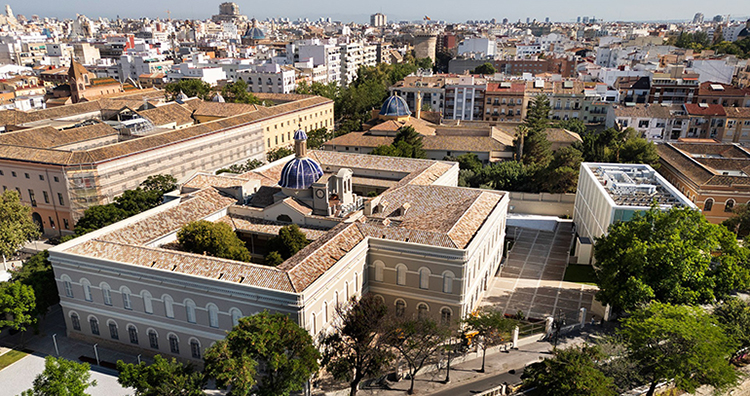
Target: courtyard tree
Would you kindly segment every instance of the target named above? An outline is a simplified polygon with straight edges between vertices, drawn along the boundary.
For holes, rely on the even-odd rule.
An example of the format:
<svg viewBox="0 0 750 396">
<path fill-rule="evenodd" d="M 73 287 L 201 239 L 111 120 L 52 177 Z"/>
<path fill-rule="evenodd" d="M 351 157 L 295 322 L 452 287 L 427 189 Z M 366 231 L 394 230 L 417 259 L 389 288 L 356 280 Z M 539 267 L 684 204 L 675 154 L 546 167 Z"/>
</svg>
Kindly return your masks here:
<svg viewBox="0 0 750 396">
<path fill-rule="evenodd" d="M 3 260 L 11 256 L 26 242 L 40 235 L 39 227 L 31 218 L 32 208 L 21 203 L 19 193 L 12 190 L 8 190 L 0 193 L 0 227 L 0 254 Z"/>
<path fill-rule="evenodd" d="M 85 363 L 79 363 L 65 359 L 61 357 L 55 358 L 48 355 L 45 359 L 45 366 L 44 371 L 35 378 L 33 382 L 33 387 L 23 392 L 21 396 L 90 396 L 86 391 L 89 387 L 96 387 L 96 380 L 90 380 L 89 364 Z"/>
<path fill-rule="evenodd" d="M 32 287 L 20 282 L 4 282 L 0 284 L 0 319 L 0 327 L 8 326 L 15 330 L 26 331 L 27 327 L 36 323 L 36 307 L 34 291 Z"/>
<path fill-rule="evenodd" d="M 144 362 L 137 364 L 126 364 L 121 360 L 117 362 L 117 369 L 119 373 L 118 381 L 122 386 L 136 389 L 135 396 L 203 396 L 207 380 L 203 374 L 195 371 L 192 365 L 179 362 L 174 358 L 170 360 L 166 359 L 160 355 L 155 355 L 153 363 L 149 365 Z"/>
<path fill-rule="evenodd" d="M 481 310 L 466 317 L 463 321 L 466 327 L 466 331 L 475 332 L 478 337 L 481 341 L 483 353 L 482 356 L 482 366 L 479 372 L 485 372 L 485 362 L 486 352 L 488 348 L 501 343 L 506 342 L 510 339 L 512 332 L 516 325 L 515 321 L 505 317 L 503 313 L 499 311 L 489 310 Z"/>
<path fill-rule="evenodd" d="M 12 272 L 12 278 L 13 282 L 28 285 L 33 289 L 35 303 L 34 316 L 40 315 L 45 317 L 50 307 L 53 306 L 59 302 L 59 297 L 53 269 L 48 259 L 49 253 L 45 250 L 29 258 L 19 270 Z"/>
<path fill-rule="evenodd" d="M 179 81 L 167 84 L 164 88 L 166 97 L 170 100 L 175 100 L 182 91 L 188 98 L 197 97 L 203 100 L 208 100 L 211 89 L 211 86 L 207 83 L 199 79 L 181 79 Z"/>
<path fill-rule="evenodd" d="M 725 333 L 737 342 L 740 348 L 750 347 L 750 304 L 737 297 L 730 297 L 720 303 L 714 308 L 713 313 L 717 321 L 723 325 Z"/>
<path fill-rule="evenodd" d="M 204 220 L 200 220 L 189 223 L 177 232 L 177 238 L 181 247 L 187 251 L 199 254 L 206 254 L 217 257 L 233 260 L 250 262 L 250 253 L 247 249 L 243 241 L 239 239 L 230 225 L 223 223 L 216 223 Z"/>
<path fill-rule="evenodd" d="M 525 388 L 536 388 L 535 395 L 544 396 L 617 396 L 612 378 L 607 378 L 600 368 L 600 363 L 608 357 L 596 346 L 583 345 L 562 349 L 558 349 L 553 352 L 553 357 L 529 365 L 524 371 L 522 377 Z"/>
<path fill-rule="evenodd" d="M 635 361 L 649 382 L 648 396 L 653 396 L 658 383 L 665 380 L 672 380 L 677 389 L 692 394 L 700 385 L 709 385 L 721 391 L 736 383 L 738 375 L 728 360 L 736 349 L 736 342 L 726 335 L 716 319 L 699 307 L 654 302 L 644 308 L 632 311 L 630 316 L 623 320 L 618 330 L 627 351 L 627 358 Z"/>
<path fill-rule="evenodd" d="M 733 209 L 733 216 L 720 223 L 732 232 L 736 234 L 738 238 L 744 238 L 748 235 L 750 235 L 750 207 L 746 204 L 738 205 Z"/>
<path fill-rule="evenodd" d="M 143 190 L 150 191 L 157 191 L 163 194 L 174 190 L 178 187 L 177 183 L 177 179 L 173 176 L 168 174 L 158 174 L 150 176 L 139 185 Z"/>
<path fill-rule="evenodd" d="M 119 221 L 128 217 L 128 213 L 119 207 L 114 203 L 92 206 L 86 209 L 85 210 L 83 216 L 77 221 L 74 229 L 77 236 L 83 235 Z"/>
<path fill-rule="evenodd" d="M 278 147 L 267 152 L 266 156 L 268 162 L 273 162 L 291 155 L 295 153 L 290 148 L 284 147 Z"/>
<path fill-rule="evenodd" d="M 261 104 L 261 101 L 256 96 L 249 92 L 247 83 L 243 79 L 238 79 L 236 82 L 228 83 L 222 88 L 221 93 L 225 100 L 232 103 L 251 104 Z"/>
<path fill-rule="evenodd" d="M 387 314 L 387 308 L 381 300 L 370 294 L 366 294 L 360 299 L 353 297 L 349 302 L 349 306 L 336 306 L 336 320 L 333 321 L 333 330 L 322 338 L 321 343 L 323 350 L 322 366 L 338 380 L 348 381 L 350 386 L 350 396 L 355 396 L 361 381 L 366 378 L 379 375 L 393 357 L 387 346 L 379 341 L 379 337 L 383 330 L 383 324 Z"/>
<path fill-rule="evenodd" d="M 278 235 L 270 239 L 267 244 L 268 250 L 271 252 L 278 252 L 283 259 L 287 259 L 295 254 L 300 250 L 310 243 L 305 234 L 302 232 L 297 224 L 292 224 L 281 227 Z"/>
<path fill-rule="evenodd" d="M 677 304 L 698 304 L 709 303 L 722 298 L 734 291 L 746 288 L 750 282 L 750 273 L 747 266 L 748 250 L 738 245 L 735 235 L 722 226 L 709 223 L 699 211 L 682 207 L 674 207 L 668 210 L 661 210 L 654 205 L 650 210 L 636 213 L 630 221 L 616 223 L 610 226 L 608 234 L 596 240 L 595 249 L 597 283 L 601 289 L 595 297 L 604 304 L 611 304 L 615 309 L 629 310 L 652 300 Z"/>
<path fill-rule="evenodd" d="M 218 341 L 205 352 L 205 371 L 209 377 L 215 379 L 218 386 L 222 388 L 231 387 L 229 394 L 234 396 L 254 394 L 260 396 L 286 396 L 293 392 L 300 391 L 311 375 L 317 372 L 320 355 L 309 333 L 294 322 L 286 315 L 278 313 L 274 314 L 264 312 L 241 318 L 237 326 L 232 329 L 223 340 Z"/>
<path fill-rule="evenodd" d="M 422 367 L 435 357 L 437 352 L 450 335 L 450 328 L 439 324 L 431 318 L 401 318 L 391 317 L 389 327 L 384 336 L 384 341 L 390 346 L 395 349 L 407 364 L 410 378 L 410 386 L 406 394 L 413 394 L 416 375 Z"/>
<path fill-rule="evenodd" d="M 389 145 L 384 145 L 378 146 L 369 154 L 376 155 L 412 158 L 427 158 L 423 146 L 423 137 L 412 126 L 405 126 L 400 128 L 393 142 Z"/>
<path fill-rule="evenodd" d="M 498 72 L 497 71 L 493 64 L 489 62 L 486 62 L 471 71 L 471 74 L 492 75 L 493 75 Z"/>
</svg>

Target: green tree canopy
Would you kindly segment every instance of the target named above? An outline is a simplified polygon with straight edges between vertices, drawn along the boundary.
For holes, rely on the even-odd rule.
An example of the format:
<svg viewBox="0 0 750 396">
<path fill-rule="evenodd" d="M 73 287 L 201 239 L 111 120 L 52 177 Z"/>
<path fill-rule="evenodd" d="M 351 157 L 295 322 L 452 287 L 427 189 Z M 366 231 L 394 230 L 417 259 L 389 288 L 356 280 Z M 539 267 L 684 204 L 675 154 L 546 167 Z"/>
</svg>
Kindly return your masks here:
<svg viewBox="0 0 750 396">
<path fill-rule="evenodd" d="M 333 133 L 329 131 L 327 127 L 323 127 L 311 131 L 308 133 L 307 146 L 310 149 L 319 149 L 324 143 L 332 138 Z"/>
<path fill-rule="evenodd" d="M 247 249 L 243 241 L 238 238 L 231 226 L 225 223 L 215 223 L 204 220 L 200 220 L 189 223 L 178 231 L 177 238 L 182 248 L 190 252 L 200 254 L 206 254 L 217 257 L 246 262 L 250 262 L 250 253 Z"/>
<path fill-rule="evenodd" d="M 533 98 L 527 109 L 527 114 L 524 123 L 530 132 L 533 131 L 538 132 L 543 131 L 549 127 L 550 123 L 549 116 L 551 109 L 549 100 L 546 95 L 540 94 Z"/>
<path fill-rule="evenodd" d="M 750 234 L 750 211 L 748 205 L 745 204 L 741 205 L 737 205 L 733 210 L 733 215 L 728 219 L 724 220 L 721 224 L 729 230 L 737 235 L 738 238 L 744 238 Z"/>
<path fill-rule="evenodd" d="M 231 173 L 240 174 L 248 172 L 257 168 L 264 165 L 262 161 L 255 159 L 251 159 L 242 164 L 233 164 L 227 168 L 223 168 L 216 171 L 215 174 L 219 175 L 223 173 Z"/>
<path fill-rule="evenodd" d="M 19 194 L 16 191 L 8 190 L 0 193 L 0 213 L 2 213 L 2 217 L 0 217 L 0 256 L 7 258 L 12 256 L 24 243 L 40 235 L 39 227 L 34 222 L 31 216 L 32 208 L 21 203 Z"/>
<path fill-rule="evenodd" d="M 109 204 L 92 206 L 86 209 L 83 216 L 76 222 L 75 229 L 75 234 L 79 236 L 99 229 L 128 217 L 128 213 L 113 203 Z"/>
<path fill-rule="evenodd" d="M 567 130 L 579 134 L 581 137 L 587 133 L 587 129 L 585 124 L 582 120 L 578 119 L 570 119 L 568 120 L 563 120 L 557 121 L 554 125 L 555 128 L 559 128 Z"/>
<path fill-rule="evenodd" d="M 34 291 L 31 286 L 18 282 L 2 282 L 0 285 L 0 327 L 8 326 L 16 330 L 26 331 L 27 327 L 36 323 L 36 307 Z"/>
<path fill-rule="evenodd" d="M 118 381 L 122 386 L 136 389 L 135 396 L 203 396 L 207 380 L 203 374 L 195 371 L 192 365 L 179 362 L 173 357 L 170 361 L 157 354 L 154 358 L 154 363 L 149 365 L 144 362 L 137 364 L 126 364 L 121 360 L 117 361 Z"/>
<path fill-rule="evenodd" d="M 430 318 L 399 318 L 391 317 L 389 328 L 383 336 L 384 342 L 396 350 L 407 364 L 410 378 L 410 387 L 406 394 L 413 394 L 416 375 L 422 367 L 435 357 L 437 350 L 441 348 L 443 343 L 450 336 L 450 329 L 446 326 L 442 326 Z"/>
<path fill-rule="evenodd" d="M 309 333 L 291 320 L 287 315 L 264 312 L 251 316 L 241 318 L 238 325 L 233 328 L 224 339 L 217 342 L 205 352 L 205 373 L 216 380 L 217 386 L 224 388 L 231 386 L 230 395 L 234 396 L 255 394 L 259 396 L 286 396 L 293 392 L 302 390 L 305 383 L 318 369 L 318 360 L 320 356 Z M 265 369 L 262 375 L 256 375 L 257 362 L 263 362 Z"/>
<path fill-rule="evenodd" d="M 167 84 L 164 88 L 166 97 L 170 100 L 175 100 L 182 91 L 187 97 L 197 97 L 203 100 L 208 100 L 211 88 L 209 84 L 199 79 L 181 79 L 179 81 Z"/>
<path fill-rule="evenodd" d="M 475 331 L 479 337 L 482 347 L 483 352 L 482 357 L 482 366 L 479 372 L 485 372 L 485 360 L 487 348 L 497 345 L 503 342 L 507 342 L 511 337 L 512 332 L 516 325 L 515 321 L 505 317 L 503 313 L 499 311 L 482 310 L 474 314 L 467 316 L 463 321 L 468 331 Z"/>
<path fill-rule="evenodd" d="M 699 211 L 688 208 L 675 207 L 665 212 L 655 207 L 647 211 L 636 213 L 630 221 L 616 223 L 610 226 L 608 235 L 596 240 L 595 249 L 597 283 L 600 288 L 597 299 L 618 309 L 630 310 L 641 304 L 653 300 L 678 304 L 696 304 L 709 303 L 722 298 L 733 291 L 746 288 L 749 284 L 750 276 L 747 266 L 748 252 L 746 248 L 738 246 L 735 236 L 722 226 L 709 223 Z"/>
<path fill-rule="evenodd" d="M 624 318 L 618 331 L 628 352 L 628 358 L 636 362 L 650 380 L 650 385 L 647 396 L 652 396 L 658 383 L 664 380 L 673 380 L 677 389 L 691 393 L 700 385 L 710 385 L 720 390 L 725 389 L 736 382 L 738 375 L 729 362 L 729 358 L 736 348 L 735 342 L 727 336 L 714 318 L 699 307 L 672 305 L 667 303 L 653 302 L 647 307 L 631 312 L 631 317 Z"/>
<path fill-rule="evenodd" d="M 267 152 L 266 156 L 269 163 L 286 157 L 294 154 L 293 150 L 286 147 L 279 147 Z"/>
<path fill-rule="evenodd" d="M 279 235 L 272 238 L 268 241 L 267 246 L 269 251 L 275 251 L 279 253 L 283 259 L 287 259 L 295 254 L 311 242 L 306 237 L 297 224 L 291 224 L 283 227 L 279 231 Z"/>
<path fill-rule="evenodd" d="M 554 357 L 529 365 L 522 376 L 525 386 L 529 388 L 536 388 L 535 394 L 541 396 L 614 396 L 618 394 L 615 390 L 612 378 L 606 377 L 599 367 L 599 363 L 607 357 L 597 346 L 584 345 L 554 350 Z"/>
<path fill-rule="evenodd" d="M 563 147 L 556 151 L 550 164 L 545 171 L 546 176 L 542 182 L 543 190 L 552 193 L 574 193 L 576 190 L 580 167 L 581 162 L 583 162 L 583 157 L 581 152 L 575 148 L 569 146 Z"/>
<path fill-rule="evenodd" d="M 140 213 L 158 206 L 162 201 L 163 193 L 159 190 L 145 190 L 139 187 L 133 190 L 125 190 L 122 195 L 115 197 L 115 202 L 116 206 L 124 211 L 127 215 L 127 217 Z"/>
<path fill-rule="evenodd" d="M 379 375 L 393 357 L 385 344 L 378 342 L 378 336 L 383 330 L 383 324 L 387 314 L 387 308 L 381 300 L 370 294 L 365 294 L 360 300 L 353 296 L 348 307 L 340 306 L 336 307 L 337 320 L 333 320 L 333 330 L 322 338 L 323 355 L 322 364 L 337 380 L 342 380 L 350 382 L 350 396 L 355 396 L 360 382 L 366 378 Z"/>
<path fill-rule="evenodd" d="M 392 144 L 388 146 L 378 146 L 370 153 L 373 155 L 378 155 L 411 158 L 427 158 L 423 146 L 423 137 L 412 126 L 402 126 L 399 130 Z"/>
<path fill-rule="evenodd" d="M 455 158 L 451 157 L 447 157 L 446 160 L 458 162 L 460 170 L 469 170 L 475 173 L 475 174 L 481 171 L 483 167 L 482 161 L 478 158 L 477 154 L 473 153 L 465 153 Z"/>
<path fill-rule="evenodd" d="M 67 360 L 61 357 L 55 358 L 48 355 L 45 359 L 45 370 L 34 379 L 32 388 L 23 392 L 21 396 L 90 396 L 86 391 L 89 387 L 96 387 L 96 380 L 90 381 L 89 363 L 79 363 Z"/>
<path fill-rule="evenodd" d="M 248 104 L 261 104 L 262 102 L 256 96 L 249 92 L 247 83 L 244 80 L 240 79 L 238 81 L 226 84 L 220 91 L 226 102 Z"/>
<path fill-rule="evenodd" d="M 59 297 L 53 269 L 48 259 L 49 255 L 48 251 L 45 250 L 29 258 L 23 265 L 23 266 L 12 274 L 12 280 L 16 283 L 21 283 L 30 286 L 33 290 L 35 298 L 35 305 L 34 316 L 38 315 L 45 316 L 50 307 L 59 302 Z"/>
<path fill-rule="evenodd" d="M 731 297 L 723 301 L 714 308 L 713 314 L 716 318 L 718 322 L 724 326 L 725 332 L 729 337 L 736 341 L 741 348 L 750 347 L 750 305 L 746 302 L 736 297 Z"/>
<path fill-rule="evenodd" d="M 497 71 L 493 64 L 489 62 L 486 62 L 471 71 L 471 74 L 492 75 L 493 75 L 498 72 Z"/>
<path fill-rule="evenodd" d="M 174 176 L 167 174 L 159 174 L 155 175 L 150 176 L 139 185 L 143 190 L 150 191 L 159 191 L 162 195 L 166 193 L 174 190 L 178 188 L 177 180 Z"/>
</svg>

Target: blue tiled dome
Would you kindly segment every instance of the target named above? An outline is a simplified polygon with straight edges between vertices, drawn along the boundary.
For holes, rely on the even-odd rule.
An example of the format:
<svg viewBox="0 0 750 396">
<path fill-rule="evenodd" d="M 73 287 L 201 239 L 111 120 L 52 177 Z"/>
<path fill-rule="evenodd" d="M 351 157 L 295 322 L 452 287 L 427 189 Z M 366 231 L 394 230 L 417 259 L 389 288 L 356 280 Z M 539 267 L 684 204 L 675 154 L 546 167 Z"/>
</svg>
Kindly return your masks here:
<svg viewBox="0 0 750 396">
<path fill-rule="evenodd" d="M 260 28 L 256 27 L 251 27 L 244 33 L 243 37 L 255 40 L 261 40 L 265 39 L 265 35 L 264 33 Z"/>
<path fill-rule="evenodd" d="M 296 189 L 300 190 L 310 188 L 314 182 L 318 180 L 323 175 L 323 171 L 318 163 L 312 159 L 305 157 L 301 158 L 296 158 L 290 161 L 283 167 L 279 184 L 283 188 Z"/>
<path fill-rule="evenodd" d="M 396 116 L 398 117 L 411 115 L 408 105 L 404 99 L 396 95 L 392 95 L 383 104 L 379 113 L 382 116 Z"/>
<path fill-rule="evenodd" d="M 295 140 L 307 140 L 308 138 L 305 131 L 301 129 L 295 131 L 293 138 Z"/>
</svg>

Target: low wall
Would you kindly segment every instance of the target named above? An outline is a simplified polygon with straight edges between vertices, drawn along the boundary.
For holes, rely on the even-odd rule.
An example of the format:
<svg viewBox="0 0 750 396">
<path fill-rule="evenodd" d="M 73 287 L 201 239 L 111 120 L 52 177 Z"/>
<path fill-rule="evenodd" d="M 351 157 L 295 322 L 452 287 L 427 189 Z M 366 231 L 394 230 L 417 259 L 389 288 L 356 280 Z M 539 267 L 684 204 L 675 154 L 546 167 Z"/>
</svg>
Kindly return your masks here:
<svg viewBox="0 0 750 396">
<path fill-rule="evenodd" d="M 540 193 L 536 194 L 520 192 L 510 192 L 510 207 L 509 211 L 512 213 L 519 213 L 539 215 L 558 216 L 565 216 L 572 217 L 574 208 L 575 194 L 562 194 Z"/>
</svg>

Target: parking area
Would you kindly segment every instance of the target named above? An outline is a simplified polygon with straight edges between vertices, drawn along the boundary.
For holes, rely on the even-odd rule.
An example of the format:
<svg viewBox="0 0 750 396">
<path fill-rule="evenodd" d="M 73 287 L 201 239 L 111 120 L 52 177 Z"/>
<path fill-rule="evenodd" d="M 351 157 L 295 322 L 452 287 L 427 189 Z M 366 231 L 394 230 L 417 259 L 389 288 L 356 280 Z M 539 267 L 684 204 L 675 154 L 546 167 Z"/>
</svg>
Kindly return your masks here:
<svg viewBox="0 0 750 396">
<path fill-rule="evenodd" d="M 572 222 L 558 222 L 555 231 L 543 231 L 521 228 L 509 228 L 507 236 L 515 240 L 504 266 L 496 277 L 488 294 L 482 304 L 492 306 L 508 314 L 514 314 L 521 310 L 527 318 L 542 319 L 561 311 L 570 323 L 578 319 L 578 311 L 583 307 L 587 309 L 587 321 L 591 318 L 591 307 L 594 295 L 597 290 L 596 286 L 563 281 L 573 236 Z"/>
</svg>

